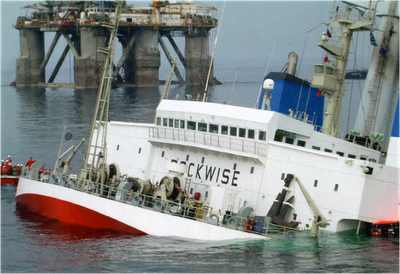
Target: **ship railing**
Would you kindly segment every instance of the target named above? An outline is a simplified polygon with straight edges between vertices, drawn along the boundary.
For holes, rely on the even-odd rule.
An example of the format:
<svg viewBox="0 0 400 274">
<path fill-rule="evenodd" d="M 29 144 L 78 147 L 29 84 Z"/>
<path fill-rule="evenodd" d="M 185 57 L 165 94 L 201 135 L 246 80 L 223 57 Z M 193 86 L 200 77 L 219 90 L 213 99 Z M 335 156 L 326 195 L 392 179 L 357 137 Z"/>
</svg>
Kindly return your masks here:
<svg viewBox="0 0 400 274">
<path fill-rule="evenodd" d="M 109 190 L 107 198 L 110 199 L 114 199 L 120 202 L 166 214 L 202 222 L 208 223 L 212 225 L 227 227 L 227 228 L 255 234 L 282 237 L 280 236 L 291 237 L 299 233 L 305 231 L 292 227 L 279 225 L 266 221 L 257 220 L 252 217 L 246 218 L 235 215 L 225 215 L 223 217 L 213 213 L 213 208 L 203 204 L 202 202 L 191 200 L 188 202 L 182 203 L 175 201 L 163 201 L 150 195 L 139 194 L 131 190 L 127 191 L 114 188 Z"/>
<path fill-rule="evenodd" d="M 360 136 L 356 133 L 351 132 L 353 131 L 348 132 L 338 131 L 337 137 L 340 139 L 346 140 L 346 141 L 357 144 L 364 147 L 376 149 L 376 147 L 379 147 L 379 142 L 376 142 L 368 137 L 364 136 Z M 323 130 L 322 126 L 314 125 L 314 130 L 318 132 L 323 132 Z"/>
<path fill-rule="evenodd" d="M 71 174 L 67 175 L 59 173 L 54 173 L 44 172 L 39 175 L 39 169 L 32 168 L 23 170 L 21 176 L 33 180 L 56 185 L 68 188 L 122 203 L 166 214 L 189 219 L 227 228 L 260 235 L 276 237 L 292 237 L 305 232 L 304 230 L 287 226 L 278 225 L 267 221 L 257 220 L 251 216 L 246 218 L 236 215 L 225 215 L 221 216 L 213 212 L 213 208 L 203 204 L 202 202 L 191 200 L 183 203 L 169 200 L 164 201 L 151 195 L 140 194 L 131 190 L 126 190 L 120 189 L 116 186 L 106 186 L 101 192 L 98 186 L 87 184 L 87 180 L 79 179 L 77 175 Z"/>
<path fill-rule="evenodd" d="M 264 141 L 257 141 L 246 138 L 238 137 L 231 137 L 227 135 L 220 135 L 216 133 L 212 133 L 192 130 L 172 128 L 156 127 L 152 128 L 149 128 L 149 137 L 151 138 L 169 140 L 188 143 L 192 143 L 214 147 L 224 149 L 241 152 L 249 153 L 262 156 L 266 156 L 267 152 L 267 143 Z"/>
</svg>

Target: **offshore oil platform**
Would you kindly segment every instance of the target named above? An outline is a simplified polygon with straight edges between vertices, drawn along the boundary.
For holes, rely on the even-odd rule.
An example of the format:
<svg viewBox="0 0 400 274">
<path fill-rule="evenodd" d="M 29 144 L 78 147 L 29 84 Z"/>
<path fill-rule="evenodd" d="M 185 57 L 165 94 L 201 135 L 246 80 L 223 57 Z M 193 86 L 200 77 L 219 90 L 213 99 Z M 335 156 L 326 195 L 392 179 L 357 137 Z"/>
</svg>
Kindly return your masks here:
<svg viewBox="0 0 400 274">
<path fill-rule="evenodd" d="M 105 57 L 99 50 L 107 45 L 109 36 L 109 22 L 115 17 L 115 7 L 113 1 L 45 1 L 38 4 L 21 7 L 36 10 L 29 15 L 18 17 L 17 22 L 12 26 L 20 32 L 20 55 L 16 60 L 16 79 L 13 83 L 17 86 L 48 84 L 53 83 L 69 51 L 74 55 L 74 80 L 75 88 L 94 88 L 98 86 Z M 159 70 L 161 63 L 160 45 L 171 66 L 175 61 L 164 40 L 168 40 L 184 68 L 185 72 L 185 80 L 177 66 L 174 69 L 175 75 L 180 83 L 190 85 L 204 85 L 206 81 L 211 59 L 209 52 L 209 31 L 217 25 L 217 19 L 211 15 L 216 8 L 197 5 L 190 1 L 182 2 L 154 1 L 147 7 L 140 7 L 136 5 L 129 5 L 123 0 L 122 12 L 119 17 L 118 40 L 122 47 L 122 56 L 116 58 L 113 76 L 116 83 L 140 86 L 150 86 L 159 84 Z M 47 68 L 52 71 L 50 77 L 46 79 L 45 70 L 61 35 L 66 40 L 67 44 L 54 68 Z M 45 53 L 45 35 L 48 31 L 55 34 L 51 44 Z M 184 54 L 179 48 L 173 37 L 185 37 L 185 43 Z M 210 83 L 215 79 L 211 70 Z"/>
</svg>

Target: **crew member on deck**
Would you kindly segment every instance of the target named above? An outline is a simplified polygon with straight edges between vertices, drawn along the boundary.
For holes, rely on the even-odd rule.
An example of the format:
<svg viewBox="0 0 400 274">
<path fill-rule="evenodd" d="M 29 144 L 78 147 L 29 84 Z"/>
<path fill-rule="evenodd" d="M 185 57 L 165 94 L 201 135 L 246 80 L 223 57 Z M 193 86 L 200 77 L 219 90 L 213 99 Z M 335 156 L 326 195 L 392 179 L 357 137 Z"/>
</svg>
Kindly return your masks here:
<svg viewBox="0 0 400 274">
<path fill-rule="evenodd" d="M 5 166 L 7 170 L 7 174 L 9 175 L 12 175 L 13 171 L 11 156 L 9 155 L 8 155 Z"/>
<path fill-rule="evenodd" d="M 42 179 L 43 173 L 44 173 L 46 169 L 45 170 L 45 166 L 43 163 L 43 166 L 38 170 L 39 178 L 40 179 Z"/>
<path fill-rule="evenodd" d="M 36 161 L 32 159 L 34 158 L 30 157 L 26 164 L 26 166 L 30 169 L 33 163 L 37 162 Z"/>
<path fill-rule="evenodd" d="M 4 160 L 1 160 L 1 175 L 6 175 L 7 174 L 7 170 L 5 165 Z"/>
<path fill-rule="evenodd" d="M 22 164 L 18 164 L 17 167 L 17 176 L 20 176 L 23 168 Z"/>
</svg>

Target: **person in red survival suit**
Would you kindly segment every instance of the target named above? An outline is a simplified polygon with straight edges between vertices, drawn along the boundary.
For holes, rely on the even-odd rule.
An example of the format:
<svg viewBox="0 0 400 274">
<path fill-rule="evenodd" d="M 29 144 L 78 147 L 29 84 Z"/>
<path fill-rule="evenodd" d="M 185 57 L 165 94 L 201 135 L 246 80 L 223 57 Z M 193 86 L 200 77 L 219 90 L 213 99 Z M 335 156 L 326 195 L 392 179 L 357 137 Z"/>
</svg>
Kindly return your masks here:
<svg viewBox="0 0 400 274">
<path fill-rule="evenodd" d="M 7 170 L 7 174 L 9 175 L 12 175 L 13 171 L 11 156 L 9 155 L 8 155 L 5 166 Z"/>
<path fill-rule="evenodd" d="M 26 166 L 30 169 L 33 163 L 37 162 L 36 161 L 32 159 L 34 158 L 30 157 L 26 164 Z"/>
<path fill-rule="evenodd" d="M 5 168 L 4 160 L 1 160 L 0 165 L 0 175 L 3 175 L 3 168 Z"/>
<path fill-rule="evenodd" d="M 46 169 L 45 170 L 45 165 L 43 165 L 38 171 L 39 179 L 42 179 L 43 173 L 44 173 Z"/>
<path fill-rule="evenodd" d="M 8 171 L 6 165 L 4 163 L 4 161 L 1 169 L 1 174 L 3 175 L 7 175 L 8 173 Z"/>
</svg>

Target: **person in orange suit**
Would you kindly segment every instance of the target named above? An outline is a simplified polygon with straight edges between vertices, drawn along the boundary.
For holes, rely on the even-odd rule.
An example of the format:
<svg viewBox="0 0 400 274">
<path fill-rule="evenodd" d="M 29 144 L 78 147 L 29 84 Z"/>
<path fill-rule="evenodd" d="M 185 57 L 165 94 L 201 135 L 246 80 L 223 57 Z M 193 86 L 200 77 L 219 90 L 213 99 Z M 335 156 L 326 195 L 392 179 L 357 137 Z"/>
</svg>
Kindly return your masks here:
<svg viewBox="0 0 400 274">
<path fill-rule="evenodd" d="M 12 175 L 13 171 L 11 156 L 9 155 L 8 155 L 5 166 L 7 170 L 7 174 L 9 175 Z"/>
<path fill-rule="evenodd" d="M 30 169 L 33 163 L 37 162 L 36 161 L 32 159 L 34 158 L 30 157 L 26 164 L 26 166 Z"/>
</svg>

